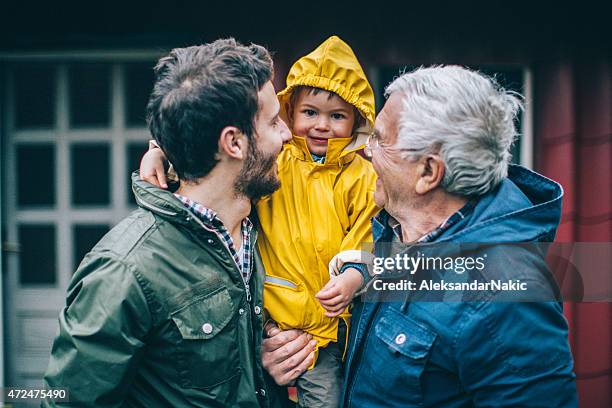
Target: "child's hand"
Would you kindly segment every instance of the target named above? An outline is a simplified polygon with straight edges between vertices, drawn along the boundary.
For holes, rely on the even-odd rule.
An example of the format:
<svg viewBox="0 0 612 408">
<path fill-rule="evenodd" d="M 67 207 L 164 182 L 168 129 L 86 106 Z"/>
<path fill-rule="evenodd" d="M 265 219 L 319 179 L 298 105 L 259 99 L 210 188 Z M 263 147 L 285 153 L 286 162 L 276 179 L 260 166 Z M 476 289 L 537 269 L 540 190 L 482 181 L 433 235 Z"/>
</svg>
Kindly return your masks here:
<svg viewBox="0 0 612 408">
<path fill-rule="evenodd" d="M 143 157 L 140 164 L 140 177 L 142 180 L 161 188 L 167 189 L 167 178 L 165 172 L 165 166 L 166 158 L 163 152 L 160 148 L 152 148 Z"/>
<path fill-rule="evenodd" d="M 330 280 L 315 296 L 326 311 L 324 316 L 331 317 L 335 317 L 340 315 L 351 301 L 355 293 L 363 285 L 363 277 L 357 269 L 353 268 L 349 268 L 343 273 L 337 276 L 333 276 Z"/>
</svg>

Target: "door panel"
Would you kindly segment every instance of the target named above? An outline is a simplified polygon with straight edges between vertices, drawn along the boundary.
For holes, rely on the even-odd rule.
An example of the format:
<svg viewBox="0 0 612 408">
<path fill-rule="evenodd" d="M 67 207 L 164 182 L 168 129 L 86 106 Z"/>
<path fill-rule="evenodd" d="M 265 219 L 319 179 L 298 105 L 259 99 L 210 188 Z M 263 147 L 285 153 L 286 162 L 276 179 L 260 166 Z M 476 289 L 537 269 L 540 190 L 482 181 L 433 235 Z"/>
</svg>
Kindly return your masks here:
<svg viewBox="0 0 612 408">
<path fill-rule="evenodd" d="M 156 59 L 153 54 L 138 61 L 128 61 L 102 55 L 94 61 L 76 58 L 27 62 L 9 62 L 0 68 L 3 93 L 2 116 L 2 155 L 3 295 L 5 308 L 3 312 L 3 333 L 5 374 L 3 384 L 15 386 L 40 386 L 48 363 L 52 342 L 58 330 L 58 315 L 65 302 L 67 286 L 80 260 L 110 228 L 135 208 L 127 175 L 137 163 L 131 155 L 146 151 L 149 136 L 143 122 L 146 100 L 152 85 L 152 68 Z"/>
</svg>

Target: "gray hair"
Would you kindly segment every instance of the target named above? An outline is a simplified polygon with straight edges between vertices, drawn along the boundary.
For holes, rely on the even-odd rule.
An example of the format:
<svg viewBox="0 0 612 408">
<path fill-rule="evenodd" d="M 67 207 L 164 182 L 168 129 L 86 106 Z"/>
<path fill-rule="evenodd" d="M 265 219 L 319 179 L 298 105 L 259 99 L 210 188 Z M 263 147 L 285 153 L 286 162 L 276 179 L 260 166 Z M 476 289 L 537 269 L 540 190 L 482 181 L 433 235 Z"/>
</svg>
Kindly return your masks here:
<svg viewBox="0 0 612 408">
<path fill-rule="evenodd" d="M 510 149 L 517 135 L 513 121 L 522 108 L 521 95 L 514 92 L 504 90 L 495 80 L 480 73 L 456 66 L 436 66 L 426 68 L 422 67 L 397 78 L 386 88 L 385 96 L 400 92 L 404 109 L 400 113 L 397 146 L 403 149 L 410 149 L 408 156 L 436 153 L 440 155 L 445 165 L 445 173 L 441 186 L 447 192 L 463 196 L 474 196 L 483 195 L 495 187 L 507 176 L 508 166 L 511 159 Z"/>
</svg>

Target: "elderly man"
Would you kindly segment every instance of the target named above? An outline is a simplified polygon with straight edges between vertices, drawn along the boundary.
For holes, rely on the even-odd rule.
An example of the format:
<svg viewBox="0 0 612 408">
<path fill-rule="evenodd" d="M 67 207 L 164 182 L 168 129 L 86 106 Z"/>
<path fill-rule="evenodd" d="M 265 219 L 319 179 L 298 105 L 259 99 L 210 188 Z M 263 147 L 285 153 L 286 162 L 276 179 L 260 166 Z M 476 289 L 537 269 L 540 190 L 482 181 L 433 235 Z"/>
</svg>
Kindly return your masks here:
<svg viewBox="0 0 612 408">
<path fill-rule="evenodd" d="M 68 388 L 70 406 L 89 407 L 113 407 L 124 406 L 155 407 L 270 406 L 270 395 L 260 361 L 263 318 L 262 307 L 263 271 L 253 250 L 256 234 L 249 218 L 252 200 L 275 191 L 279 185 L 275 158 L 292 135 L 279 116 L 279 105 L 272 83 L 272 59 L 266 49 L 258 45 L 244 46 L 229 38 L 200 46 L 176 49 L 158 62 L 155 85 L 147 108 L 149 127 L 159 146 L 172 161 L 181 183 L 174 193 L 160 189 L 133 177 L 133 189 L 140 208 L 110 231 L 85 258 L 71 280 L 66 305 L 60 314 L 58 336 L 55 340 L 45 382 L 50 387 Z M 51 399 L 43 405 L 56 405 Z"/>
<path fill-rule="evenodd" d="M 560 217 L 562 191 L 559 185 L 529 170 L 509 164 L 511 146 L 516 135 L 513 121 L 520 107 L 518 99 L 481 74 L 459 67 L 421 68 L 398 78 L 387 88 L 388 101 L 376 120 L 376 129 L 366 148 L 378 176 L 374 200 L 383 209 L 373 220 L 373 234 L 376 245 L 393 242 L 408 244 L 469 242 L 488 243 L 546 242 L 553 241 Z M 419 406 L 436 407 L 499 406 L 577 406 L 577 400 L 572 359 L 567 338 L 568 328 L 558 302 L 370 302 L 356 300 L 353 311 L 353 319 L 346 358 L 343 407 Z M 300 343 L 299 331 L 283 332 L 271 326 L 266 328 L 269 338 L 264 341 L 263 363 L 279 384 L 290 382 L 301 373 L 300 363 L 305 353 Z"/>
</svg>

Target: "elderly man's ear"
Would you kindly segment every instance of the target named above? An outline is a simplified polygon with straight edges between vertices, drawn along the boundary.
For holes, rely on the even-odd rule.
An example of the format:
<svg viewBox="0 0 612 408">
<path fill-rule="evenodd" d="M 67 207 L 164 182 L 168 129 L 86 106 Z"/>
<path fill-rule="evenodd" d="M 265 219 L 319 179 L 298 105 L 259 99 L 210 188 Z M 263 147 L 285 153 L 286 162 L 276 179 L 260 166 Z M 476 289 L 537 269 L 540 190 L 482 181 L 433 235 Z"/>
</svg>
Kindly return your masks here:
<svg viewBox="0 0 612 408">
<path fill-rule="evenodd" d="M 248 142 L 245 134 L 241 130 L 234 126 L 227 126 L 222 129 L 218 143 L 219 153 L 218 151 L 219 158 L 226 156 L 233 159 L 242 160 L 246 158 L 247 144 Z"/>
<path fill-rule="evenodd" d="M 444 177 L 445 167 L 441 158 L 436 155 L 425 155 L 419 160 L 419 164 L 417 169 L 418 173 L 418 179 L 415 188 L 417 194 L 424 195 L 440 186 Z"/>
</svg>

